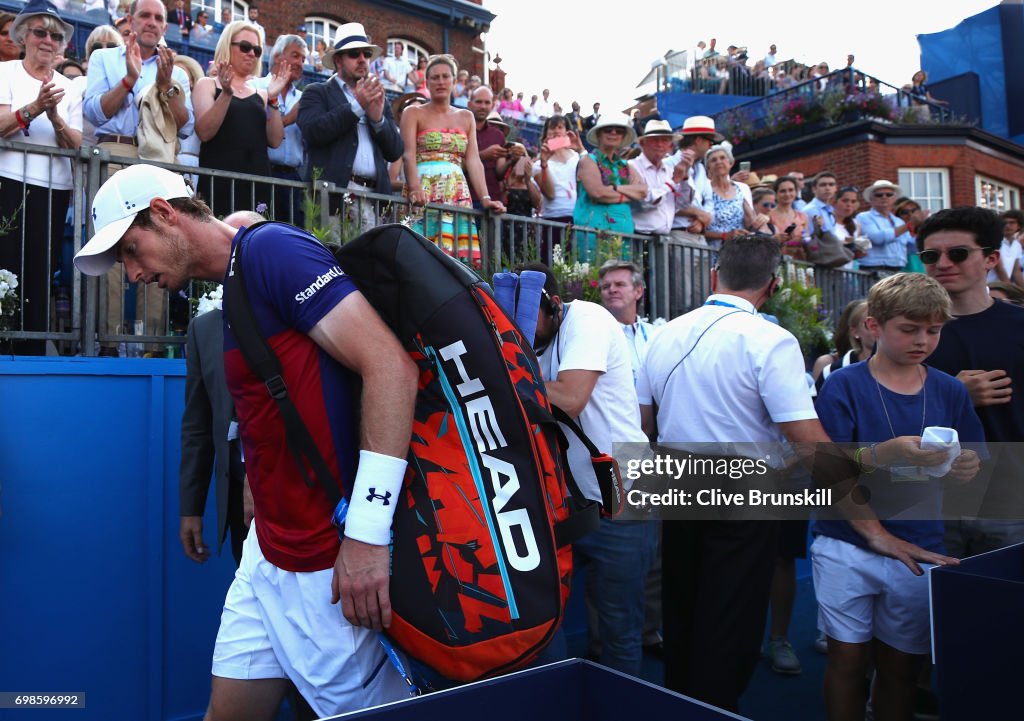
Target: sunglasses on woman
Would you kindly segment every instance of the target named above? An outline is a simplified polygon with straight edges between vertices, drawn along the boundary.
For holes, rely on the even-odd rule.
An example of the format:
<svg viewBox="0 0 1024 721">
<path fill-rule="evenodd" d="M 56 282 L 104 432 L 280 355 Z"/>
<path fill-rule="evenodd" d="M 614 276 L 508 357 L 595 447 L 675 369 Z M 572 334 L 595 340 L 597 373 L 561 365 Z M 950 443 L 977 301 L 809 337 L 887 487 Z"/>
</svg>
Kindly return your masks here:
<svg viewBox="0 0 1024 721">
<path fill-rule="evenodd" d="M 53 42 L 60 43 L 64 41 L 65 37 L 64 33 L 55 31 L 48 31 L 42 28 L 31 28 L 30 31 L 36 38 L 43 39 L 48 36 Z"/>
<path fill-rule="evenodd" d="M 951 262 L 958 264 L 963 263 L 973 251 L 986 251 L 990 249 L 986 247 L 978 247 L 956 246 L 944 250 L 931 249 L 920 251 L 918 255 L 923 264 L 932 265 L 938 262 L 944 252 Z"/>
<path fill-rule="evenodd" d="M 100 49 L 108 49 L 113 48 L 120 47 L 120 45 L 116 43 L 107 43 L 95 42 L 90 47 L 90 51 L 93 52 Z"/>
<path fill-rule="evenodd" d="M 247 41 L 240 41 L 238 42 L 232 42 L 231 45 L 238 47 L 243 54 L 248 54 L 252 53 L 256 58 L 260 58 L 263 51 L 259 45 L 255 45 Z"/>
<path fill-rule="evenodd" d="M 370 60 L 373 56 L 373 51 L 370 49 L 357 49 L 355 50 L 350 50 L 345 52 L 345 56 L 353 60 L 358 59 L 361 57 Z"/>
<path fill-rule="evenodd" d="M 761 207 L 769 209 L 773 209 L 777 207 L 777 203 L 773 202 L 766 202 L 768 201 L 760 203 Z"/>
</svg>

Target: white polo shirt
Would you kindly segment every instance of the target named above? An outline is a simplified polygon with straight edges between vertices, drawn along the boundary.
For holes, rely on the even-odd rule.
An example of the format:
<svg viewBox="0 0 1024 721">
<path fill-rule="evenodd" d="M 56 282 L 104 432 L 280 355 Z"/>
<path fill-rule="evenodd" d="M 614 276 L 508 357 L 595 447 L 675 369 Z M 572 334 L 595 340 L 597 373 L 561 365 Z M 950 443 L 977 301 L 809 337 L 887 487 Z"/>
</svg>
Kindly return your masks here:
<svg viewBox="0 0 1024 721">
<path fill-rule="evenodd" d="M 1000 261 L 1008 277 L 1012 276 L 1014 262 L 1022 258 L 1022 252 L 1024 249 L 1015 235 L 1010 241 L 1003 237 L 999 248 L 1000 254 Z M 988 272 L 987 279 L 988 282 L 997 281 L 999 277 L 994 269 Z"/>
<path fill-rule="evenodd" d="M 656 406 L 660 442 L 691 450 L 704 450 L 687 444 L 712 442 L 761 444 L 756 455 L 771 455 L 771 466 L 781 467 L 780 447 L 785 439 L 776 424 L 817 418 L 804 376 L 804 362 L 796 338 L 783 328 L 759 317 L 750 301 L 731 295 L 713 294 L 706 304 L 662 326 L 649 344 L 647 356 L 638 378 L 637 393 L 640 404 Z M 741 449 L 744 455 L 753 455 L 750 448 Z"/>
<path fill-rule="evenodd" d="M 600 375 L 588 402 L 577 419 L 577 423 L 601 451 L 612 454 L 614 443 L 623 442 L 647 443 L 647 439 L 641 428 L 638 403 L 634 386 L 629 347 L 620 325 L 608 311 L 597 304 L 577 300 L 565 305 L 565 315 L 555 337 L 538 359 L 546 381 L 557 381 L 560 371 L 585 370 L 598 371 Z M 565 431 L 570 443 L 568 458 L 573 475 L 582 492 L 591 500 L 601 500 L 600 490 L 586 448 L 570 431 Z"/>
</svg>

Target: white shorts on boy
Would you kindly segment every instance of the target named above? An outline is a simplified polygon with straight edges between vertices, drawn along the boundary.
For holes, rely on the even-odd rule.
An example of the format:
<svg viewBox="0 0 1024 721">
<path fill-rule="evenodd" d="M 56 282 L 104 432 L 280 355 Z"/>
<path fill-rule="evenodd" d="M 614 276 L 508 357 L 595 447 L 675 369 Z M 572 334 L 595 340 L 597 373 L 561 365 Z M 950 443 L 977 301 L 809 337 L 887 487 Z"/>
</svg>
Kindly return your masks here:
<svg viewBox="0 0 1024 721">
<path fill-rule="evenodd" d="M 930 652 L 930 626 L 928 576 L 927 571 L 933 565 L 920 563 L 926 574 L 917 577 L 901 561 L 881 555 L 835 538 L 818 535 L 811 546 L 814 588 L 819 607 L 818 626 L 831 638 L 848 643 L 866 643 L 875 638 L 898 650 L 909 654 L 922 655 Z"/>
</svg>

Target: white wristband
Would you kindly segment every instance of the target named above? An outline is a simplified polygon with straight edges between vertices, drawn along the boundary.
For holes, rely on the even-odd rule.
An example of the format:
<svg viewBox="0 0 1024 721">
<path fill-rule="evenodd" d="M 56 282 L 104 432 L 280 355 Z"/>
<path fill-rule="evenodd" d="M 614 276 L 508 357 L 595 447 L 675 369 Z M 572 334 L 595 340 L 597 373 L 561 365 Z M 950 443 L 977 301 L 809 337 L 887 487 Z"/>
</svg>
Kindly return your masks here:
<svg viewBox="0 0 1024 721">
<path fill-rule="evenodd" d="M 390 529 L 399 494 L 402 487 L 407 466 L 406 460 L 361 449 L 357 471 L 345 524 L 345 537 L 373 545 L 388 545 L 390 541 Z"/>
</svg>

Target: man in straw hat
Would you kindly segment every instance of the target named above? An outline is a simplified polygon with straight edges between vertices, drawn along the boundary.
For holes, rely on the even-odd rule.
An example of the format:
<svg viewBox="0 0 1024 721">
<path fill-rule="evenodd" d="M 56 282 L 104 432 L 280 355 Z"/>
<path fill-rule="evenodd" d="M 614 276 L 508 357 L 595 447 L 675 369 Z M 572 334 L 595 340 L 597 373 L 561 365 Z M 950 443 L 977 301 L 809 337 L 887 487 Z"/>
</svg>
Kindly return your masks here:
<svg viewBox="0 0 1024 721">
<path fill-rule="evenodd" d="M 710 148 L 725 138 L 716 130 L 714 120 L 707 116 L 691 116 L 685 120 L 680 133 L 679 150 L 668 162 L 674 167 L 681 165 L 693 190 L 692 199 L 687 202 L 681 196 L 676 205 L 676 213 L 672 224 L 671 237 L 675 240 L 683 241 L 703 247 L 708 247 L 703 230 L 712 222 L 714 202 L 710 183 L 702 160 Z M 709 289 L 710 254 L 699 250 L 690 250 L 684 254 L 683 271 L 684 301 L 689 308 L 702 302 Z"/>
<path fill-rule="evenodd" d="M 393 506 L 378 501 L 397 494 L 404 479 L 418 373 L 408 354 L 322 244 L 309 234 L 284 223 L 269 223 L 248 231 L 244 249 L 248 293 L 256 322 L 279 355 L 284 380 L 301 410 L 323 420 L 317 449 L 352 487 L 343 544 L 332 521 L 333 509 L 320 485 L 307 485 L 286 444 L 276 403 L 240 352 L 230 324 L 224 325 L 225 378 L 236 406 L 256 517 L 244 544 L 240 567 L 229 589 L 213 656 L 211 700 L 206 719 L 272 719 L 290 678 L 319 717 L 393 701 L 405 696 L 407 686 L 380 646 L 377 631 L 390 626 L 389 547 Z M 88 275 L 104 275 L 119 259 L 130 279 L 177 291 L 193 279 L 225 281 L 238 234 L 192 194 L 181 177 L 165 169 L 139 163 L 111 176 L 95 194 L 91 210 L 95 234 L 75 256 L 76 269 Z M 359 397 L 362 407 L 359 421 L 345 410 Z M 230 288 L 223 299 L 227 309 L 233 301 Z"/>
<path fill-rule="evenodd" d="M 650 235 L 669 235 L 676 211 L 676 203 L 685 206 L 689 205 L 693 195 L 693 189 L 687 181 L 686 169 L 683 164 L 676 164 L 674 169 L 665 162 L 679 136 L 673 132 L 668 121 L 653 119 L 648 121 L 638 139 L 642 153 L 628 162 L 645 182 L 648 189 L 647 196 L 633 211 L 635 233 Z"/>
<path fill-rule="evenodd" d="M 369 72 L 370 61 L 382 54 L 382 49 L 370 41 L 361 23 L 346 23 L 338 28 L 333 46 L 326 51 L 323 64 L 335 67 L 336 74 L 326 81 L 306 86 L 299 108 L 298 121 L 309 155 L 309 175 L 319 169 L 321 179 L 352 189 L 390 194 L 389 163 L 402 157 L 404 145 L 390 105 L 386 101 L 384 87 L 377 76 Z M 365 203 L 361 215 L 362 224 L 371 226 L 376 223 L 371 203 Z M 334 197 L 331 204 L 332 215 L 339 209 L 341 197 Z"/>
<path fill-rule="evenodd" d="M 855 219 L 863 234 L 871 240 L 872 246 L 867 255 L 859 261 L 861 270 L 874 271 L 880 278 L 902 271 L 907 262 L 908 249 L 915 253 L 914 240 L 909 224 L 892 213 L 896 198 L 903 194 L 899 185 L 886 180 L 877 180 L 863 191 L 863 197 L 871 206 L 870 210 L 858 214 Z M 920 212 L 915 217 L 918 223 L 925 218 Z"/>
</svg>

